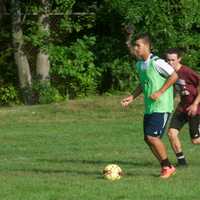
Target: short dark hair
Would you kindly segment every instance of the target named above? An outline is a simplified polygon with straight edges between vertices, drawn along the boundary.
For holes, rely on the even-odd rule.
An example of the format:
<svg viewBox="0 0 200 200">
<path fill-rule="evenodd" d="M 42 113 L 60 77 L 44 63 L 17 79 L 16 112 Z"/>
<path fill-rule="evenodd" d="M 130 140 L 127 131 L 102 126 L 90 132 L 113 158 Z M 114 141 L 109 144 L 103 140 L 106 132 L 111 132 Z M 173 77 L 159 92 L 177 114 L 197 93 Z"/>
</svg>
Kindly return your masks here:
<svg viewBox="0 0 200 200">
<path fill-rule="evenodd" d="M 151 41 L 150 37 L 148 33 L 142 33 L 138 35 L 137 35 L 135 39 L 136 40 L 137 40 L 141 39 L 145 41 L 145 43 L 149 44 L 150 48 L 151 46 Z"/>
<path fill-rule="evenodd" d="M 179 48 L 170 48 L 166 51 L 166 55 L 169 54 L 176 54 L 178 58 L 182 57 L 183 51 Z"/>
</svg>

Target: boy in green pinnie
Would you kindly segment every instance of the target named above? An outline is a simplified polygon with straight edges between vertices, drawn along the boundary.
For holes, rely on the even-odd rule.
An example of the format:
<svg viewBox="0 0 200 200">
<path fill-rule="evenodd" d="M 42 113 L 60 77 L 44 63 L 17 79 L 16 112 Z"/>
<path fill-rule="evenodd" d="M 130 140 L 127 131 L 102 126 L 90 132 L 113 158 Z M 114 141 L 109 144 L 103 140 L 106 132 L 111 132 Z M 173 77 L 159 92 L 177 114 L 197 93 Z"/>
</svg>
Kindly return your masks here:
<svg viewBox="0 0 200 200">
<path fill-rule="evenodd" d="M 134 47 L 130 44 L 132 34 L 129 32 L 128 37 L 127 45 L 131 53 L 141 60 L 139 60 L 136 65 L 136 71 L 138 72 L 140 83 L 136 88 L 133 93 L 133 94 L 125 98 L 121 102 L 122 106 L 126 107 L 138 96 L 143 92 L 144 96 L 145 111 L 144 112 L 144 139 L 150 148 L 153 154 L 158 160 L 161 166 L 160 178 L 168 178 L 175 173 L 176 170 L 174 166 L 172 166 L 168 158 L 165 146 L 161 139 L 163 135 L 165 128 L 171 112 L 173 111 L 173 88 L 172 86 L 176 81 L 178 77 L 174 69 L 167 63 L 162 59 L 156 56 L 151 53 L 151 44 L 149 36 L 146 34 L 140 35 L 136 38 Z"/>
</svg>

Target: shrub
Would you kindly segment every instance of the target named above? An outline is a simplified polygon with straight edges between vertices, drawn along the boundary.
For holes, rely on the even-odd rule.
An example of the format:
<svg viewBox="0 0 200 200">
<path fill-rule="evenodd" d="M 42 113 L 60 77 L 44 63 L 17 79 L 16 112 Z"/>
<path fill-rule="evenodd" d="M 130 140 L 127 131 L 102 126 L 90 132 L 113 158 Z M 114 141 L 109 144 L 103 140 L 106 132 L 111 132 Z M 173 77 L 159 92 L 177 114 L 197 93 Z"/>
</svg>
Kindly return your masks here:
<svg viewBox="0 0 200 200">
<path fill-rule="evenodd" d="M 44 104 L 53 103 L 51 102 L 56 102 L 60 101 L 64 99 L 60 94 L 58 90 L 52 86 L 51 86 L 49 82 L 42 82 L 44 83 L 39 82 L 35 82 L 33 85 L 32 90 L 33 97 L 35 102 L 34 103 Z"/>
<path fill-rule="evenodd" d="M 13 103 L 15 104 L 19 103 L 18 95 L 17 91 L 14 86 L 10 85 L 6 85 L 8 86 L 4 86 L 0 87 L 0 104 L 3 105 L 9 105 Z"/>
<path fill-rule="evenodd" d="M 87 94 L 95 91 L 96 87 L 96 83 L 95 78 L 98 73 L 95 67 L 94 62 L 94 54 L 91 50 L 91 48 L 95 43 L 95 37 L 89 37 L 85 36 L 81 39 L 78 39 L 68 47 L 62 46 L 58 46 L 52 45 L 50 48 L 51 69 L 51 75 L 54 79 L 59 80 L 59 84 L 63 84 L 64 89 L 65 93 L 64 95 L 68 96 L 71 98 L 81 95 L 87 95 Z"/>
</svg>

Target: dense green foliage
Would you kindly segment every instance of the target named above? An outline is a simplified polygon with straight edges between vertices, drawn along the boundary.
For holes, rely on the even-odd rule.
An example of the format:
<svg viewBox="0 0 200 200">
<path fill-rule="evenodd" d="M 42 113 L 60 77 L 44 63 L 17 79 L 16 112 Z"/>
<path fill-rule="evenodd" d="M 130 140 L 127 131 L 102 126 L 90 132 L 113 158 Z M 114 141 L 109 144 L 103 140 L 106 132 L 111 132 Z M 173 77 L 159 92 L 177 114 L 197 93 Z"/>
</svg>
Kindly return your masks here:
<svg viewBox="0 0 200 200">
<path fill-rule="evenodd" d="M 117 91 L 123 91 L 132 90 L 137 81 L 137 79 L 134 69 L 135 59 L 130 57 L 125 44 L 126 37 L 123 28 L 123 24 L 132 24 L 136 28 L 135 33 L 147 32 L 151 35 L 154 46 L 153 51 L 161 57 L 167 48 L 172 47 L 179 47 L 185 52 L 183 62 L 198 71 L 200 66 L 200 56 L 199 52 L 200 44 L 200 2 L 197 0 L 180 0 L 176 1 L 168 0 L 106 0 L 102 1 L 82 0 L 59 0 L 49 1 L 50 19 L 50 30 L 49 35 L 41 31 L 37 22 L 38 18 L 37 13 L 43 12 L 43 8 L 39 0 L 37 1 L 21 1 L 22 16 L 23 22 L 22 26 L 24 36 L 26 53 L 28 57 L 31 67 L 31 71 L 34 84 L 38 80 L 35 74 L 35 64 L 36 54 L 39 48 L 45 50 L 50 56 L 50 78 L 49 92 L 39 90 L 37 95 L 41 93 L 55 94 L 51 91 L 57 91 L 55 95 L 51 97 L 52 101 L 55 99 L 72 98 L 85 95 Z M 8 83 L 15 88 L 16 94 L 20 94 L 18 91 L 18 78 L 16 65 L 14 64 L 11 31 L 11 20 L 10 15 L 4 15 L 0 20 L 1 29 L 0 34 L 0 87 L 5 88 Z M 10 11 L 10 2 L 5 0 L 5 6 L 9 14 Z"/>
<path fill-rule="evenodd" d="M 50 51 L 52 68 L 51 71 L 52 77 L 57 78 L 57 84 L 59 89 L 64 92 L 64 94 L 70 97 L 74 97 L 78 94 L 83 94 L 87 95 L 89 91 L 95 91 L 96 86 L 95 79 L 96 75 L 97 77 L 97 72 L 95 68 L 94 61 L 94 54 L 90 51 L 90 47 L 95 44 L 95 37 L 90 37 L 84 36 L 83 39 L 78 39 L 68 47 L 55 46 L 55 45 L 51 46 Z M 64 83 L 59 86 L 58 84 L 63 82 Z"/>
<path fill-rule="evenodd" d="M 5 85 L 1 87 L 0 88 L 0 101 L 1 105 L 8 105 L 14 102 L 16 103 L 19 102 L 18 95 L 16 92 L 15 88 L 11 85 Z"/>
<path fill-rule="evenodd" d="M 126 0 L 122 1 L 118 0 L 109 1 L 109 3 L 113 9 L 121 15 L 126 22 L 135 25 L 137 34 L 139 32 L 147 32 L 151 35 L 154 46 L 153 50 L 157 53 L 162 55 L 168 47 L 178 47 L 183 49 L 186 53 L 184 57 L 185 63 L 194 68 L 198 69 L 200 65 L 200 57 L 199 53 L 200 43 L 200 33 L 199 35 L 200 27 L 200 2 L 197 0 L 182 0 L 178 1 L 166 0 L 165 1 L 161 0 L 133 0 Z"/>
<path fill-rule="evenodd" d="M 106 92 L 116 90 L 130 90 L 133 86 L 136 80 L 135 71 L 134 73 L 133 65 L 134 61 L 130 59 L 125 43 L 126 37 L 122 30 L 122 26 L 123 18 L 113 9 L 107 3 L 103 3 L 105 4 L 100 5 L 97 12 L 97 16 L 96 25 L 97 31 L 96 38 L 97 36 L 96 49 L 96 65 L 99 70 L 100 68 L 101 75 L 99 83 L 99 88 L 100 92 Z"/>
</svg>

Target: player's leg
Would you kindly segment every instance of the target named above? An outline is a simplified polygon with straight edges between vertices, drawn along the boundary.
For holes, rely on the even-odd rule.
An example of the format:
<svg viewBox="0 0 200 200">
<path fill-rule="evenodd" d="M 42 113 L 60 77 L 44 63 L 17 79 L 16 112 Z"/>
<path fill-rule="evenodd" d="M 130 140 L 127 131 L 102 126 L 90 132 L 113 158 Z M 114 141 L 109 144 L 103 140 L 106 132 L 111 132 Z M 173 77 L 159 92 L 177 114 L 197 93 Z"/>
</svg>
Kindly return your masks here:
<svg viewBox="0 0 200 200">
<path fill-rule="evenodd" d="M 182 150 L 182 146 L 179 138 L 179 132 L 178 130 L 173 128 L 169 128 L 168 133 L 169 140 L 172 148 L 176 156 L 177 160 L 177 165 L 182 166 L 186 166 L 187 164 L 187 162 L 184 155 Z"/>
<path fill-rule="evenodd" d="M 153 124 L 152 119 L 152 115 L 144 115 L 143 127 L 144 129 L 144 140 L 149 147 L 153 154 L 157 159 L 160 163 L 161 159 L 159 155 L 152 145 L 148 140 L 148 137 L 147 136 L 149 132 L 154 132 L 151 130 L 153 126 L 152 122 Z"/>
<path fill-rule="evenodd" d="M 166 149 L 164 144 L 161 139 L 162 134 L 163 135 L 165 127 L 166 126 L 169 115 L 170 114 L 164 113 L 152 113 L 154 114 L 146 115 L 145 114 L 144 121 L 144 126 L 145 142 L 147 143 L 155 157 L 157 158 L 161 165 L 162 170 L 161 171 L 161 177 L 163 178 L 167 178 L 172 175 L 175 171 L 175 169 L 171 164 L 168 158 Z"/>
<path fill-rule="evenodd" d="M 182 151 L 181 143 L 178 134 L 179 136 L 179 130 L 178 130 L 174 128 L 169 128 L 168 132 L 168 136 L 173 150 L 175 153 L 175 154 L 181 151 Z"/>
<path fill-rule="evenodd" d="M 163 167 L 163 163 L 162 162 L 167 159 L 167 154 L 165 146 L 162 141 L 159 137 L 150 136 L 146 136 L 145 140 L 146 142 L 149 146 L 151 150 L 154 155 L 158 160 L 161 164 L 162 168 Z M 170 162 L 168 161 L 166 164 L 166 166 L 171 166 Z"/>
<path fill-rule="evenodd" d="M 191 140 L 193 144 L 200 144 L 200 115 L 195 115 L 197 116 L 191 117 L 189 119 L 189 127 Z"/>
<path fill-rule="evenodd" d="M 147 142 L 150 148 L 153 153 L 158 159 L 161 165 L 161 172 L 160 177 L 163 178 L 168 178 L 175 173 L 176 170 L 174 166 L 172 166 L 168 158 L 166 149 L 164 144 L 160 138 L 158 137 L 151 136 L 147 136 L 146 139 Z"/>
<path fill-rule="evenodd" d="M 186 166 L 187 164 L 184 154 L 183 154 L 181 142 L 179 138 L 179 134 L 181 129 L 186 122 L 187 122 L 187 118 L 186 114 L 178 112 L 175 112 L 172 117 L 169 127 L 168 132 L 168 137 L 172 148 L 176 156 L 177 160 L 177 165 L 182 166 Z"/>
<path fill-rule="evenodd" d="M 200 137 L 198 138 L 192 139 L 192 143 L 195 144 L 200 144 Z"/>
<path fill-rule="evenodd" d="M 153 154 L 157 159 L 159 162 L 160 164 L 161 162 L 161 157 L 160 156 L 155 149 L 151 143 L 149 142 L 147 137 L 144 137 L 145 142 L 146 142 Z"/>
</svg>

